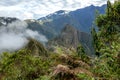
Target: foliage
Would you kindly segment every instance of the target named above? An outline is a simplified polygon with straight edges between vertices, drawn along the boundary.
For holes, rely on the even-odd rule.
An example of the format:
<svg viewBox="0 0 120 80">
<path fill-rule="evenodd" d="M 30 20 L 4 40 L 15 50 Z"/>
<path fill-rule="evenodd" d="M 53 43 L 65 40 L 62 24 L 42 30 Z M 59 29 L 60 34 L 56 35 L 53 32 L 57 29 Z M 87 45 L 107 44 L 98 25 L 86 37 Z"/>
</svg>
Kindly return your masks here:
<svg viewBox="0 0 120 80">
<path fill-rule="evenodd" d="M 120 12 L 119 5 L 120 7 L 120 2 L 117 2 L 113 4 L 110 3 L 110 1 L 108 1 L 107 4 L 106 14 L 99 15 L 96 19 L 96 25 L 98 26 L 99 30 L 96 34 L 95 29 L 92 30 L 93 39 L 93 43 L 95 51 L 95 52 L 100 54 L 100 56 L 95 58 L 94 63 L 93 61 L 94 66 L 93 68 L 93 72 L 97 78 L 98 79 L 103 79 L 118 80 L 120 79 L 119 74 L 120 76 L 120 64 L 118 62 L 118 56 L 120 53 L 120 30 L 119 32 L 120 28 L 120 14 L 119 10 Z"/>
<path fill-rule="evenodd" d="M 81 60 L 87 63 L 89 63 L 90 59 L 90 57 L 86 54 L 85 50 L 81 44 L 79 44 L 79 47 L 78 45 L 76 52 L 77 50 L 77 56 L 80 57 Z"/>
<path fill-rule="evenodd" d="M 84 79 L 85 80 L 96 80 L 94 78 L 90 76 L 83 73 L 79 73 L 81 74 L 77 74 L 77 77 L 82 80 Z"/>
<path fill-rule="evenodd" d="M 7 53 L 7 52 L 2 54 L 1 56 L 0 67 L 0 75 L 4 75 L 0 77 L 3 79 L 4 80 L 4 79 L 13 80 L 13 79 L 16 80 L 20 79 L 25 80 L 23 79 L 28 80 L 32 80 L 40 77 L 41 75 L 46 74 L 47 70 L 49 73 L 48 68 L 50 64 L 49 65 L 49 61 L 45 60 L 45 58 L 43 59 L 40 57 L 35 57 L 29 53 L 31 52 L 27 50 L 20 50 L 20 51 L 13 53 Z"/>
<path fill-rule="evenodd" d="M 45 75 L 46 76 L 42 76 L 39 78 L 34 80 L 51 80 L 50 77 Z"/>
</svg>

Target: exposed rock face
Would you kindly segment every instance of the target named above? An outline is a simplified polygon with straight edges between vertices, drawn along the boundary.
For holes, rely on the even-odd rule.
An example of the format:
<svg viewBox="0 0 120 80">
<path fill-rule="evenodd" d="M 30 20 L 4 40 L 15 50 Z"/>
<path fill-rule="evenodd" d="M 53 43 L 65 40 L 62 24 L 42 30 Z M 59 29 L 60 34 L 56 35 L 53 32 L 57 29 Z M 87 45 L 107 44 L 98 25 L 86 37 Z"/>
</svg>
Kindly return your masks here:
<svg viewBox="0 0 120 80">
<path fill-rule="evenodd" d="M 54 39 L 48 42 L 48 45 L 58 45 L 63 46 L 69 48 L 73 48 L 71 47 L 76 48 L 77 48 L 79 44 L 82 44 L 86 51 L 86 53 L 92 54 L 93 49 L 92 51 L 92 45 L 91 36 L 88 34 L 84 32 L 81 32 L 70 25 L 67 24 L 63 29 L 60 34 L 59 36 L 58 36 Z"/>
<path fill-rule="evenodd" d="M 76 48 L 79 43 L 79 31 L 75 29 L 76 28 L 69 26 L 71 25 L 66 25 L 61 32 L 61 34 L 55 39 L 58 44 L 68 47 L 72 47 Z"/>
</svg>

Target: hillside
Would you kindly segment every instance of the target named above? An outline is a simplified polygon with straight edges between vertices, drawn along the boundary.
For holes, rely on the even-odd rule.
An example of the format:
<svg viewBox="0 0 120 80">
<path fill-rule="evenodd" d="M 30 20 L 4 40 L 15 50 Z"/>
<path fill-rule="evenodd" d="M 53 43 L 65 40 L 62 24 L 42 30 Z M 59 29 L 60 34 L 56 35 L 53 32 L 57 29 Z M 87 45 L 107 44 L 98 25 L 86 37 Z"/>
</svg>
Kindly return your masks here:
<svg viewBox="0 0 120 80">
<path fill-rule="evenodd" d="M 48 44 L 50 46 L 54 45 L 55 47 L 55 45 L 62 46 L 69 48 L 73 48 L 77 49 L 77 48 L 81 43 L 86 51 L 86 53 L 88 53 L 90 55 L 94 54 L 93 53 L 92 42 L 92 38 L 89 34 L 84 32 L 80 32 L 80 31 L 76 29 L 72 26 L 68 24 L 62 29 L 62 30 L 60 34 L 61 35 L 59 35 L 55 38 L 49 41 Z"/>
</svg>

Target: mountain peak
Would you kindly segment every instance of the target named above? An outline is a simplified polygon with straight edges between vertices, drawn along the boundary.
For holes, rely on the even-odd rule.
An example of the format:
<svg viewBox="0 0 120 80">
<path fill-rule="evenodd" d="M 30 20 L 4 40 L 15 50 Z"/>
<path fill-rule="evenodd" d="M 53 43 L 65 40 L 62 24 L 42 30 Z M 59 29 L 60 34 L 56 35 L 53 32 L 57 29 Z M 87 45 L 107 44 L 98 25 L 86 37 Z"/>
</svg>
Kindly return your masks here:
<svg viewBox="0 0 120 80">
<path fill-rule="evenodd" d="M 78 32 L 79 34 L 78 30 L 71 26 L 72 25 L 67 24 L 62 30 L 60 35 L 58 36 L 54 39 L 52 41 L 50 44 L 53 43 L 54 46 L 54 43 L 58 45 L 64 46 L 69 48 L 73 47 L 76 48 L 79 43 L 79 39 L 78 38 L 79 35 Z"/>
</svg>

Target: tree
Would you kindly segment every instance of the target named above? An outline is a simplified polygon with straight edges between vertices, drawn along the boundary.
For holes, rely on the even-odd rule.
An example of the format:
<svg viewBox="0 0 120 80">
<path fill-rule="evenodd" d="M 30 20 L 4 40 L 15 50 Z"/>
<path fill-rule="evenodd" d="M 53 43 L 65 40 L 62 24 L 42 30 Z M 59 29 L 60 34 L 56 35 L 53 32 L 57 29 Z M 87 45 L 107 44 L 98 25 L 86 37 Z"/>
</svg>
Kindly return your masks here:
<svg viewBox="0 0 120 80">
<path fill-rule="evenodd" d="M 120 2 L 116 2 L 113 4 L 109 3 L 111 2 L 109 1 L 108 0 L 107 5 L 106 13 L 104 14 L 99 15 L 96 19 L 96 24 L 98 27 L 99 31 L 96 33 L 94 29 L 92 31 L 93 40 L 94 44 L 94 48 L 97 53 L 97 51 L 102 55 L 96 59 L 98 60 L 95 60 L 95 67 L 93 68 L 95 73 L 96 75 L 97 73 L 97 76 L 104 78 L 102 79 L 118 80 L 120 79 L 119 74 L 120 76 L 120 64 L 117 62 L 120 60 L 118 60 L 120 52 Z"/>
</svg>

